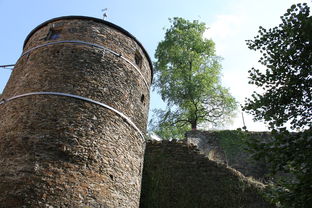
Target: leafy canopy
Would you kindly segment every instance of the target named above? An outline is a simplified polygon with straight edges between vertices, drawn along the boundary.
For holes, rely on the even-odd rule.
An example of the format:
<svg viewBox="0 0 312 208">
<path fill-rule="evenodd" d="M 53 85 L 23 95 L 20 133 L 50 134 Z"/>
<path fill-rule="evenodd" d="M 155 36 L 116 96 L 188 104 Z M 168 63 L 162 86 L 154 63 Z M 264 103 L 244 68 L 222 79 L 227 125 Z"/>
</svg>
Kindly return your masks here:
<svg viewBox="0 0 312 208">
<path fill-rule="evenodd" d="M 309 7 L 305 4 L 299 4 L 291 7 L 284 16 L 281 17 L 282 23 L 277 27 L 267 30 L 261 26 L 259 29 L 259 35 L 253 40 L 247 40 L 248 47 L 253 50 L 260 50 L 263 56 L 258 61 L 266 67 L 266 71 L 262 72 L 258 69 L 253 68 L 249 71 L 250 77 L 250 83 L 262 88 L 267 91 L 264 94 L 254 93 L 251 99 L 247 99 L 245 110 L 255 116 L 256 120 L 263 119 L 268 122 L 272 128 L 284 126 L 288 121 L 292 129 L 301 129 L 312 123 L 312 100 L 311 96 L 312 78 L 312 47 L 311 43 L 312 33 L 312 26 L 311 17 L 309 17 Z"/>
<path fill-rule="evenodd" d="M 205 24 L 197 21 L 189 21 L 182 18 L 176 18 L 170 19 L 171 27 L 166 31 L 164 40 L 159 43 L 155 54 L 156 62 L 154 63 L 155 73 L 154 87 L 158 90 L 162 98 L 167 104 L 167 110 L 157 110 L 156 113 L 158 117 L 156 127 L 160 132 L 165 128 L 169 130 L 173 128 L 175 132 L 182 128 L 184 129 L 197 128 L 198 124 L 206 122 L 218 124 L 231 115 L 236 106 L 234 98 L 229 94 L 228 90 L 221 86 L 220 82 L 221 58 L 215 55 L 215 46 L 213 41 L 203 38 L 203 34 L 206 29 Z"/>
<path fill-rule="evenodd" d="M 263 72 L 258 69 L 253 68 L 249 71 L 250 77 L 250 83 L 262 88 L 266 91 L 262 94 L 254 92 L 251 98 L 247 99 L 244 108 L 249 113 L 255 116 L 256 121 L 262 119 L 269 123 L 271 129 L 274 136 L 271 141 L 250 141 L 250 147 L 254 152 L 256 158 L 265 160 L 270 166 L 273 175 L 277 172 L 281 172 L 291 174 L 292 178 L 283 178 L 273 186 L 271 198 L 275 201 L 280 203 L 282 207 L 294 207 L 306 208 L 311 207 L 312 201 L 312 122 L 312 99 L 311 95 L 312 87 L 312 19 L 310 15 L 310 9 L 307 4 L 298 4 L 293 6 L 281 17 L 282 23 L 278 26 L 267 30 L 260 26 L 259 33 L 253 40 L 247 40 L 248 47 L 253 50 L 258 50 L 263 54 L 259 61 L 267 69 Z M 285 127 L 289 125 L 291 129 L 296 129 L 297 133 L 290 133 Z"/>
</svg>

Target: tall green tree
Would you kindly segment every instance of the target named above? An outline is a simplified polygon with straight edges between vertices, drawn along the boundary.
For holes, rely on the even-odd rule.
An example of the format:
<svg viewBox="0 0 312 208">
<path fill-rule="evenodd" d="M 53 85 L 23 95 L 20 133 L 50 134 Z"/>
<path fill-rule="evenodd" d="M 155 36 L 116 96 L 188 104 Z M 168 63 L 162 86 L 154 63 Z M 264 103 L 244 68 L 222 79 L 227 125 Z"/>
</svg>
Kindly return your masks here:
<svg viewBox="0 0 312 208">
<path fill-rule="evenodd" d="M 271 141 L 250 141 L 250 145 L 255 154 L 258 159 L 263 159 L 270 165 L 273 176 L 276 172 L 288 173 L 293 176 L 292 180 L 285 178 L 277 183 L 271 197 L 280 203 L 282 207 L 295 207 L 306 208 L 311 207 L 312 201 L 312 100 L 311 92 L 312 88 L 312 19 L 310 15 L 310 7 L 306 4 L 299 4 L 291 6 L 281 18 L 282 22 L 279 26 L 269 29 L 259 27 L 259 34 L 252 40 L 248 40 L 247 44 L 250 49 L 259 51 L 263 54 L 259 61 L 267 69 L 263 71 L 253 68 L 249 71 L 251 83 L 266 91 L 262 94 L 254 92 L 251 98 L 247 99 L 243 110 L 255 116 L 255 120 L 265 120 L 269 125 L 272 131 L 273 137 Z M 296 130 L 296 133 L 290 133 L 286 127 Z"/>
<path fill-rule="evenodd" d="M 220 69 L 221 71 L 220 57 L 216 56 L 214 41 L 203 38 L 203 34 L 206 29 L 205 24 L 198 21 L 189 21 L 182 18 L 174 17 L 176 18 L 170 19 L 171 27 L 166 31 L 164 40 L 159 43 L 154 56 L 158 60 L 154 63 L 155 73 L 154 85 L 167 105 L 167 110 L 157 110 L 157 120 L 156 128 L 160 134 L 169 136 L 170 132 L 181 133 L 181 129 L 184 131 L 188 129 L 196 129 L 198 125 L 207 122 L 215 125 L 220 123 L 230 116 L 236 107 L 236 103 L 233 97 L 229 93 L 227 89 L 221 86 L 220 81 Z"/>
</svg>

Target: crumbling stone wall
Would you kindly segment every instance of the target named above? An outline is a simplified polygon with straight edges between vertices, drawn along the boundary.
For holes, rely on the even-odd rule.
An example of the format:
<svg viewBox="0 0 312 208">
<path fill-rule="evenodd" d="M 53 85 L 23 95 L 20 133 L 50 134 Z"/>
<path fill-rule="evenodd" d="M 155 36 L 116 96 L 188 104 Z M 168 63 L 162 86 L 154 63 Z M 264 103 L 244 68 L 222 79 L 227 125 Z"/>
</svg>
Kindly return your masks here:
<svg viewBox="0 0 312 208">
<path fill-rule="evenodd" d="M 125 207 L 130 208 L 139 206 L 143 160 L 145 142 L 140 133 L 123 118 L 112 111 L 98 105 L 69 97 L 52 95 L 31 95 L 0 104 L 0 121 L 0 207 L 119 207 Z M 71 17 L 58 18 L 45 22 L 30 33 L 25 42 L 24 53 L 17 62 L 9 81 L 3 93 L 4 99 L 30 92 L 59 92 L 82 96 L 109 105 L 129 117 L 141 132 L 145 132 L 149 102 L 149 87 L 152 76 L 150 60 L 141 44 L 128 32 L 117 26 L 99 19 L 84 17 Z M 97 45 L 105 47 L 110 50 L 103 50 Z"/>
<path fill-rule="evenodd" d="M 250 181 L 237 171 L 217 162 L 210 160 L 204 155 L 200 153 L 196 146 L 188 145 L 185 141 L 173 142 L 165 141 L 160 142 L 154 141 L 148 141 L 146 148 L 143 173 L 142 191 L 140 207 L 143 208 L 269 208 L 274 206 L 269 204 L 262 198 L 260 193 L 264 189 L 262 184 Z"/>
<path fill-rule="evenodd" d="M 270 132 L 250 132 L 246 133 L 233 130 L 215 131 L 203 131 L 197 130 L 195 131 L 190 131 L 186 133 L 186 140 L 188 144 L 191 144 L 196 146 L 202 154 L 206 155 L 209 159 L 217 162 L 225 164 L 239 171 L 246 176 L 250 176 L 260 180 L 264 181 L 268 173 L 268 169 L 266 165 L 263 161 L 257 161 L 252 158 L 251 153 L 247 151 L 247 147 L 244 140 L 249 139 L 256 139 L 256 138 L 264 140 L 264 141 L 270 138 Z"/>
<path fill-rule="evenodd" d="M 213 160 L 219 163 L 226 164 L 227 164 L 227 160 L 226 155 L 219 142 L 219 141 L 212 132 L 202 131 L 193 130 L 186 133 L 186 140 L 189 145 L 193 145 L 197 147 L 200 152 L 208 157 L 208 159 Z"/>
</svg>

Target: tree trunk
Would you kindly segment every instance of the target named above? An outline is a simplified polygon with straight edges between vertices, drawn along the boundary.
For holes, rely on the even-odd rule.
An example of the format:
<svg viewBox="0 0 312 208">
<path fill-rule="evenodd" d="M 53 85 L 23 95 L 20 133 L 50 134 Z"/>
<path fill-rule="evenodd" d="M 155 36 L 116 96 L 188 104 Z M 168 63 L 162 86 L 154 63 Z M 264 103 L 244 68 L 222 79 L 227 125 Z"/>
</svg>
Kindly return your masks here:
<svg viewBox="0 0 312 208">
<path fill-rule="evenodd" d="M 196 130 L 197 128 L 197 121 L 193 121 L 192 120 L 191 125 L 192 130 Z"/>
</svg>

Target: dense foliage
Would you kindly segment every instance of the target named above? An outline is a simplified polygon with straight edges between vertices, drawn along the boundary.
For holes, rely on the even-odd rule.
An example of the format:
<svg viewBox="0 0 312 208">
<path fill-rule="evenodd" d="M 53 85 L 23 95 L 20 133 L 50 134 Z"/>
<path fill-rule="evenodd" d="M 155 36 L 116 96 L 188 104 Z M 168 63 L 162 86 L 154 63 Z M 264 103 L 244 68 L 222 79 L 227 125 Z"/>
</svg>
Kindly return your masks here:
<svg viewBox="0 0 312 208">
<path fill-rule="evenodd" d="M 258 159 L 263 159 L 270 165 L 272 174 L 279 173 L 287 174 L 291 176 L 282 178 L 273 188 L 271 197 L 283 207 L 295 207 L 306 208 L 311 207 L 312 201 L 312 138 L 311 134 L 312 128 L 312 98 L 311 94 L 312 88 L 312 19 L 310 15 L 310 7 L 306 4 L 293 5 L 281 18 L 282 22 L 279 26 L 267 30 L 260 26 L 259 33 L 253 40 L 247 40 L 248 47 L 253 50 L 258 50 L 263 54 L 259 61 L 267 69 L 263 72 L 254 68 L 249 71 L 251 83 L 265 90 L 263 94 L 255 92 L 250 99 L 247 99 L 244 108 L 247 112 L 255 116 L 256 121 L 262 119 L 268 122 L 274 136 L 272 140 L 267 142 L 259 141 L 251 141 L 250 145 Z M 296 133 L 291 133 L 286 129 L 296 130 Z"/>
<path fill-rule="evenodd" d="M 170 20 L 172 26 L 166 31 L 164 40 L 159 43 L 155 55 L 156 61 L 154 65 L 155 71 L 155 76 L 154 85 L 167 105 L 167 110 L 156 110 L 157 120 L 154 129 L 163 136 L 171 137 L 173 132 L 177 133 L 189 129 L 196 129 L 198 125 L 207 122 L 211 124 L 219 124 L 229 117 L 236 107 L 235 99 L 229 94 L 228 90 L 221 86 L 220 81 L 220 72 L 221 68 L 220 61 L 220 57 L 216 56 L 215 52 L 214 41 L 203 38 L 203 34 L 206 29 L 205 24 L 197 21 L 189 21 L 182 18 L 174 18 Z"/>
</svg>

